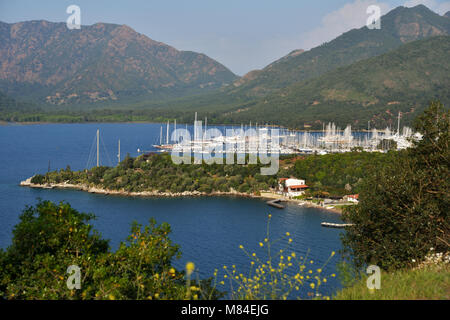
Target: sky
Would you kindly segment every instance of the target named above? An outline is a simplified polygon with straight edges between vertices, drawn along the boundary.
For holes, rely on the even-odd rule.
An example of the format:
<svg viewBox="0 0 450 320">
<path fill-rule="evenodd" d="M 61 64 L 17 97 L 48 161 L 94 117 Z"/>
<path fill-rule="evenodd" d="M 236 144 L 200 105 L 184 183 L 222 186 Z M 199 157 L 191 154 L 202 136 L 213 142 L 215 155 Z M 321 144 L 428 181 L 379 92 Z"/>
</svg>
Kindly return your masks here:
<svg viewBox="0 0 450 320">
<path fill-rule="evenodd" d="M 441 15 L 450 10 L 450 0 L 268 0 L 99 0 L 41 0 L 0 0 L 0 21 L 11 23 L 30 20 L 46 20 L 54 22 L 65 22 L 70 15 L 65 12 L 68 6 L 74 4 L 81 8 L 81 25 L 91 25 L 98 22 L 125 24 L 154 40 L 163 42 L 180 50 L 188 50 L 203 53 L 223 64 L 236 74 L 241 75 L 255 69 L 260 69 L 296 49 L 310 49 L 332 39 L 353 28 L 358 28 L 364 26 L 369 16 L 366 12 L 368 5 L 378 5 L 383 15 L 399 5 L 411 7 L 421 3 Z"/>
</svg>

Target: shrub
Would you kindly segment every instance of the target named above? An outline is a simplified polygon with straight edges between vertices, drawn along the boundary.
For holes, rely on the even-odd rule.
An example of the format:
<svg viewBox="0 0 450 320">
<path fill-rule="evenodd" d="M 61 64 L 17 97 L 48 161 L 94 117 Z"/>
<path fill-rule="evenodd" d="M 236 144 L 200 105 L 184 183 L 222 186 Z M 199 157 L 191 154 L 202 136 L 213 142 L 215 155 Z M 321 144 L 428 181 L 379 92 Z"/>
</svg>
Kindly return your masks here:
<svg viewBox="0 0 450 320">
<path fill-rule="evenodd" d="M 179 248 L 171 242 L 168 236 L 171 230 L 168 224 L 157 225 L 154 219 L 144 228 L 136 223 L 132 225 L 131 233 L 126 242 L 122 243 L 116 252 L 111 252 L 108 241 L 101 239 L 100 234 L 93 229 L 90 222 L 95 216 L 78 212 L 66 203 L 55 204 L 48 201 L 41 201 L 34 207 L 27 207 L 21 216 L 19 224 L 14 228 L 12 243 L 5 251 L 0 250 L 0 298 L 15 299 L 185 299 L 187 295 L 184 272 L 180 272 L 171 266 L 172 260 L 180 255 Z M 75 265 L 81 268 L 82 276 L 81 290 L 67 289 L 67 267 Z M 199 299 L 220 297 L 220 293 L 211 287 L 211 278 L 200 282 L 193 282 L 192 285 L 201 288 Z"/>
<path fill-rule="evenodd" d="M 415 142 L 413 148 L 397 153 L 390 163 L 371 172 L 361 184 L 360 201 L 358 205 L 347 209 L 343 217 L 354 224 L 343 236 L 343 243 L 346 253 L 352 256 L 357 267 L 367 264 L 375 264 L 385 269 L 397 269 L 412 264 L 412 260 L 422 260 L 432 247 L 438 252 L 445 252 L 449 250 L 450 243 L 449 194 L 449 166 L 450 162 L 449 139 L 449 111 L 445 111 L 440 103 L 434 103 L 416 120 L 415 130 L 423 134 L 423 138 Z"/>
<path fill-rule="evenodd" d="M 31 183 L 36 184 L 41 184 L 45 183 L 46 178 L 44 178 L 46 177 L 40 174 L 36 174 L 38 175 L 33 176 L 31 180 Z"/>
</svg>

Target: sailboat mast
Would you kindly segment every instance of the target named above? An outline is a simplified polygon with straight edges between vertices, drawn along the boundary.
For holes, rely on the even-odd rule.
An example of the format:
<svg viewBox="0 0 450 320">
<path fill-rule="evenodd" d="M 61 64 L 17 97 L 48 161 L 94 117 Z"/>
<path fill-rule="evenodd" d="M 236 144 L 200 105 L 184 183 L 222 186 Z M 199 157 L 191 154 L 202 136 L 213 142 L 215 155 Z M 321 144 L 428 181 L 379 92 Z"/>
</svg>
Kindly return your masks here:
<svg viewBox="0 0 450 320">
<path fill-rule="evenodd" d="M 167 146 L 169 143 L 169 120 L 167 123 L 167 128 L 166 141 Z"/>
<path fill-rule="evenodd" d="M 195 112 L 194 128 L 194 141 L 198 140 L 197 139 L 197 112 Z"/>
<path fill-rule="evenodd" d="M 160 128 L 160 145 L 162 145 L 162 125 Z"/>
<path fill-rule="evenodd" d="M 120 163 L 121 159 L 120 143 L 120 138 L 118 141 L 118 156 L 117 154 L 118 159 L 118 163 Z"/>
<path fill-rule="evenodd" d="M 175 118 L 174 123 L 174 131 L 173 131 L 175 134 L 175 143 L 179 142 L 178 141 L 177 127 L 177 123 Z"/>
<path fill-rule="evenodd" d="M 97 167 L 99 167 L 99 128 L 97 131 Z"/>
</svg>

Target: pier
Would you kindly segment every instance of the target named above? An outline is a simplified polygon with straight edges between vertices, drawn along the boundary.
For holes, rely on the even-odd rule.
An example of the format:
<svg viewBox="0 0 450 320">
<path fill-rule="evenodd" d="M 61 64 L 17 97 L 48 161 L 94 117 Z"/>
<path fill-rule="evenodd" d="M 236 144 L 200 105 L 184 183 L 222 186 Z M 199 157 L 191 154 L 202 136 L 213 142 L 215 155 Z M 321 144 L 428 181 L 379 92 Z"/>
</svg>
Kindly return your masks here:
<svg viewBox="0 0 450 320">
<path fill-rule="evenodd" d="M 274 199 L 276 200 L 272 200 L 265 202 L 269 205 L 276 208 L 280 209 L 284 209 L 285 207 L 281 204 L 282 200 L 278 199 Z"/>
<path fill-rule="evenodd" d="M 335 228 L 343 228 L 352 226 L 355 224 L 340 224 L 334 223 L 322 222 L 321 225 L 322 227 Z"/>
</svg>

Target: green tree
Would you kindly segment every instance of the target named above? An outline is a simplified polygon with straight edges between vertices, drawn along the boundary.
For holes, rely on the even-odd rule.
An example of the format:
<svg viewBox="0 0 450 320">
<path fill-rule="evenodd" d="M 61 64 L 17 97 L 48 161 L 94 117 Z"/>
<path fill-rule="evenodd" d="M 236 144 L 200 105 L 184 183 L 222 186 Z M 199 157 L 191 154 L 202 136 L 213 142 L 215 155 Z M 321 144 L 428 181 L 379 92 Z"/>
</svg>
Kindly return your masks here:
<svg viewBox="0 0 450 320">
<path fill-rule="evenodd" d="M 440 252 L 448 252 L 450 243 L 449 210 L 449 166 L 450 162 L 449 143 L 449 123 L 450 113 L 438 102 L 433 102 L 423 114 L 416 119 L 415 130 L 423 135 L 422 139 L 415 142 L 412 148 L 399 153 L 387 164 L 372 171 L 361 184 L 359 205 L 349 208 L 344 214 L 344 218 L 355 225 L 347 230 L 342 239 L 345 252 L 353 256 L 356 266 L 367 264 L 376 264 L 385 269 L 402 268 L 422 259 L 431 249 Z"/>
<path fill-rule="evenodd" d="M 136 224 L 132 225 L 131 233 L 126 242 L 121 243 L 117 252 L 111 252 L 108 241 L 101 239 L 100 234 L 94 230 L 90 223 L 94 216 L 90 214 L 80 213 L 66 203 L 55 204 L 48 201 L 41 201 L 34 207 L 27 207 L 21 216 L 19 224 L 14 228 L 12 243 L 6 250 L 0 250 L 0 299 L 181 299 L 185 299 L 187 290 L 185 285 L 184 272 L 180 272 L 171 266 L 172 260 L 180 256 L 179 248 L 170 241 L 169 235 L 171 231 L 168 224 L 157 225 L 153 219 L 146 227 Z M 193 281 L 199 299 L 209 298 L 215 299 L 222 295 L 211 286 L 211 278 L 200 281 Z M 67 289 L 67 267 L 75 265 L 81 269 L 81 290 Z"/>
<path fill-rule="evenodd" d="M 33 176 L 31 180 L 31 183 L 37 184 L 41 184 L 45 183 L 46 179 L 46 177 L 44 175 L 38 174 L 34 176 Z"/>
<path fill-rule="evenodd" d="M 93 230 L 89 222 L 94 216 L 78 212 L 65 203 L 58 205 L 45 201 L 38 203 L 36 207 L 27 207 L 20 217 L 20 223 L 13 229 L 13 237 L 11 246 L 4 252 L 0 252 L 2 264 L 0 275 L 0 296 L 23 299 L 45 299 L 68 298 L 75 293 L 67 289 L 65 281 L 67 267 L 76 264 L 88 273 L 91 269 L 91 258 L 108 252 L 108 242 L 100 239 L 99 234 Z M 88 278 L 85 282 L 89 285 L 93 280 Z"/>
</svg>

